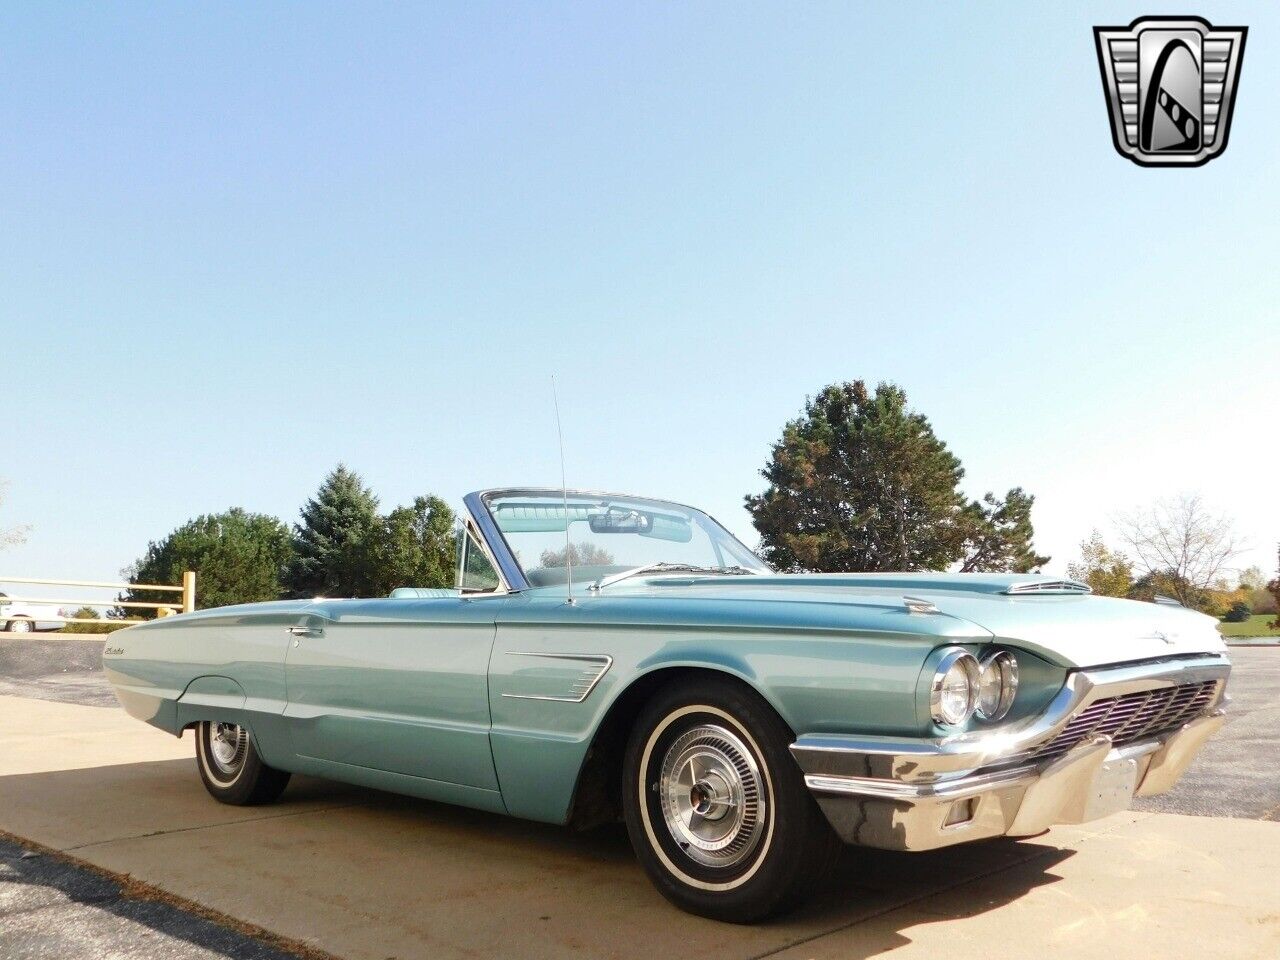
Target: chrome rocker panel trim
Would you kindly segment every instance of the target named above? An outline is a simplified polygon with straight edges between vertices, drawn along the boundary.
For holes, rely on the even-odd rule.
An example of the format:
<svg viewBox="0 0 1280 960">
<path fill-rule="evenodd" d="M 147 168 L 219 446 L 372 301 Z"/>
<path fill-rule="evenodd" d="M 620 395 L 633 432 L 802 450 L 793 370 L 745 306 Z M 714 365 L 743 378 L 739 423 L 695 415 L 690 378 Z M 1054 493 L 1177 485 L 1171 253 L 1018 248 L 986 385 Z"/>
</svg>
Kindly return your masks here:
<svg viewBox="0 0 1280 960">
<path fill-rule="evenodd" d="M 1223 689 L 1231 666 L 1224 656 L 1212 655 L 1074 672 L 1045 713 L 999 732 L 971 733 L 933 740 L 803 735 L 791 748 L 818 803 L 837 832 L 847 843 L 897 850 L 922 850 L 989 837 L 1033 835 L 1057 823 L 1082 823 L 1129 807 L 1134 796 L 1154 795 L 1172 788 L 1205 741 L 1224 724 Z M 1171 732 L 1116 748 L 1108 736 L 1096 735 L 1054 759 L 1037 761 L 1030 756 L 1034 748 L 1053 739 L 1073 717 L 1095 700 L 1142 690 L 1218 679 L 1219 687 L 1205 713 Z"/>
</svg>

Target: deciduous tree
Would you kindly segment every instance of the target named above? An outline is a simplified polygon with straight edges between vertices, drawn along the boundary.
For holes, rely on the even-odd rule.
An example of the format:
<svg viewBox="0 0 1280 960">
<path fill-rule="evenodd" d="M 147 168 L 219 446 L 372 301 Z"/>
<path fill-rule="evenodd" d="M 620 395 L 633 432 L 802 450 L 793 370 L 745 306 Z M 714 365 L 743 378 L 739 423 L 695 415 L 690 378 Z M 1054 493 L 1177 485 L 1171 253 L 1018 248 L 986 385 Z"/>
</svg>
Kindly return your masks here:
<svg viewBox="0 0 1280 960">
<path fill-rule="evenodd" d="M 282 591 L 282 573 L 292 554 L 289 530 L 277 518 L 233 508 L 222 513 L 200 516 L 180 526 L 160 541 L 150 543 L 145 553 L 125 574 L 133 584 L 178 584 L 186 570 L 194 570 L 197 575 L 197 607 L 202 608 L 279 599 Z M 127 601 L 167 603 L 175 602 L 175 594 L 133 588 L 119 598 Z M 155 612 L 128 608 L 118 608 L 117 615 L 151 617 Z"/>
<path fill-rule="evenodd" d="M 372 561 L 372 595 L 386 595 L 398 587 L 448 587 L 453 585 L 455 577 L 453 566 L 455 550 L 454 530 L 455 516 L 451 508 L 437 496 L 416 497 L 411 506 L 396 507 L 382 521 L 378 535 L 374 541 Z"/>
<path fill-rule="evenodd" d="M 1133 565 L 1126 556 L 1107 547 L 1099 531 L 1095 529 L 1089 540 L 1081 542 L 1081 560 L 1077 563 L 1070 563 L 1067 568 L 1068 576 L 1089 586 L 1095 594 L 1114 597 L 1127 597 L 1133 587 Z"/>
<path fill-rule="evenodd" d="M 1163 575 L 1177 600 L 1187 606 L 1195 606 L 1207 591 L 1217 586 L 1230 560 L 1241 552 L 1242 545 L 1234 533 L 1229 519 L 1208 510 L 1200 497 L 1185 495 L 1176 499 L 1158 501 L 1148 510 L 1136 511 L 1121 518 L 1119 522 L 1120 535 L 1132 552 L 1137 570 L 1143 575 Z"/>
<path fill-rule="evenodd" d="M 1278 576 L 1267 584 L 1267 589 L 1270 593 L 1277 608 L 1277 615 L 1275 620 L 1270 623 L 1271 629 L 1280 629 L 1280 548 L 1277 549 L 1277 562 Z"/>
<path fill-rule="evenodd" d="M 0 526 L 0 549 L 8 545 L 21 543 L 25 541 L 26 535 L 29 531 L 29 526 L 21 525 L 7 528 Z M 0 507 L 4 504 L 7 481 L 0 479 Z"/>
<path fill-rule="evenodd" d="M 1260 567 L 1253 565 L 1239 572 L 1238 581 L 1238 589 L 1251 592 L 1265 588 L 1266 577 Z"/>
<path fill-rule="evenodd" d="M 566 566 L 566 555 L 571 561 L 573 566 L 605 566 L 614 564 L 614 557 L 609 551 L 597 544 L 589 542 L 583 542 L 576 544 L 568 544 L 565 548 L 544 550 L 540 557 L 541 566 L 545 568 L 557 568 Z"/>
</svg>

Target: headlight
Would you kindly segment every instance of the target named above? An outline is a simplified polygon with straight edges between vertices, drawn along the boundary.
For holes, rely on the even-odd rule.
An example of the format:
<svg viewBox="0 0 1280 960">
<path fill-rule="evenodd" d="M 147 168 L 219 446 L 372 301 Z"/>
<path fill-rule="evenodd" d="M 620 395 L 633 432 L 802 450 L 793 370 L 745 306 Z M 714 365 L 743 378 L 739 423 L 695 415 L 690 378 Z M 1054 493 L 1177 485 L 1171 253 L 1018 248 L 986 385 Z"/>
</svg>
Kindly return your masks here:
<svg viewBox="0 0 1280 960">
<path fill-rule="evenodd" d="M 984 721 L 997 721 L 1007 714 L 1013 702 L 1018 684 L 1018 671 L 1016 659 L 1009 651 L 997 651 L 987 656 L 981 661 L 976 713 Z"/>
<path fill-rule="evenodd" d="M 968 720 L 976 708 L 978 691 L 980 667 L 976 658 L 965 650 L 954 648 L 945 653 L 939 663 L 932 682 L 930 702 L 932 718 L 938 723 L 950 725 L 960 725 Z"/>
</svg>

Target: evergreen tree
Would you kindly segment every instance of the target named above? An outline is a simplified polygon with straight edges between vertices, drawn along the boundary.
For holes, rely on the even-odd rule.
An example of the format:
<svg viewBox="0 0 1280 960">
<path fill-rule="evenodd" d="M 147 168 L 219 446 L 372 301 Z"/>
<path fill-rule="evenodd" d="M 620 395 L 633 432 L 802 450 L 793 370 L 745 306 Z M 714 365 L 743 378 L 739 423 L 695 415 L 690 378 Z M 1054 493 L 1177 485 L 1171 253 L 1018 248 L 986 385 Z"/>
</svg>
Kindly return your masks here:
<svg viewBox="0 0 1280 960">
<path fill-rule="evenodd" d="M 1036 554 L 1033 548 L 1033 529 L 1031 521 L 1031 511 L 1035 498 L 1016 486 L 1008 492 L 1003 501 L 988 492 L 982 500 L 971 502 L 962 515 L 962 525 L 965 535 L 965 550 L 960 572 L 1008 572 L 1025 573 L 1037 570 L 1049 561 L 1049 557 Z"/>
<path fill-rule="evenodd" d="M 967 501 L 959 489 L 964 469 L 923 415 L 908 408 L 906 393 L 896 385 L 881 382 L 872 394 L 861 380 L 827 387 L 806 403 L 804 415 L 788 423 L 761 475 L 770 483 L 763 494 L 747 496 L 746 505 L 761 536 L 761 556 L 779 569 L 829 572 L 943 569 L 960 561 L 966 570 L 1029 570 L 1047 561 L 1032 551 L 1031 496 L 1016 487 L 1002 501 L 989 494 L 980 501 Z"/>
<path fill-rule="evenodd" d="M 294 555 L 285 575 L 288 592 L 297 597 L 327 596 L 336 597 L 354 597 L 379 595 L 375 572 L 375 557 L 381 524 L 377 511 L 378 501 L 356 473 L 340 463 L 325 479 L 314 497 L 302 507 L 300 524 L 295 525 L 293 541 Z"/>
</svg>

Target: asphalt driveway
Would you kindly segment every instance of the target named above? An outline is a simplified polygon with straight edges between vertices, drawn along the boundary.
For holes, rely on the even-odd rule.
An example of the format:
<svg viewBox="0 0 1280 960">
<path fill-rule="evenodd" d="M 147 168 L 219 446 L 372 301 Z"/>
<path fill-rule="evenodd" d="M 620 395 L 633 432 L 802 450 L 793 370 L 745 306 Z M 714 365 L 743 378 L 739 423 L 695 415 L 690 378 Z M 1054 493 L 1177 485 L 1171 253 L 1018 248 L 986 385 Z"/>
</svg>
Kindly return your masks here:
<svg viewBox="0 0 1280 960">
<path fill-rule="evenodd" d="M 1183 814 L 1280 820 L 1280 647 L 1234 647 L 1229 652 L 1234 665 L 1228 687 L 1228 722 L 1202 752 L 1170 793 L 1138 801 L 1136 809 Z"/>
</svg>

